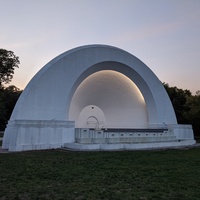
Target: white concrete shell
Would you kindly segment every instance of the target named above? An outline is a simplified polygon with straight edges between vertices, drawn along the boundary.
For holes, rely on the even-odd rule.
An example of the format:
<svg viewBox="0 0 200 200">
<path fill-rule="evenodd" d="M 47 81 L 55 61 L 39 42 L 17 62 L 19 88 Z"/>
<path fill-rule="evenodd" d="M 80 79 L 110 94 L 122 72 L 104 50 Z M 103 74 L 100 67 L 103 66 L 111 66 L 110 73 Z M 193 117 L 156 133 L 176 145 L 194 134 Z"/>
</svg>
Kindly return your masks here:
<svg viewBox="0 0 200 200">
<path fill-rule="evenodd" d="M 142 62 L 134 56 L 118 48 L 104 45 L 89 45 L 76 48 L 66 52 L 55 58 L 46 65 L 34 76 L 25 89 L 19 99 L 16 105 L 6 129 L 3 141 L 3 148 L 12 151 L 55 148 L 61 147 L 65 143 L 71 143 L 75 142 L 75 127 L 87 128 L 82 125 L 84 120 L 79 121 L 81 116 L 87 116 L 86 124 L 92 122 L 96 118 L 99 124 L 102 124 L 101 128 L 105 127 L 110 128 L 156 128 L 177 125 L 175 114 L 168 96 L 162 84 L 152 71 Z M 95 106 L 99 110 L 94 114 L 88 115 L 87 112 L 93 112 L 88 110 L 87 106 Z M 186 137 L 194 138 L 189 132 Z M 83 114 L 84 109 L 88 111 Z"/>
<path fill-rule="evenodd" d="M 76 90 L 71 101 L 69 112 L 69 120 L 75 121 L 75 127 L 80 128 L 87 128 L 87 116 L 83 116 L 83 110 L 86 115 L 91 116 L 95 115 L 97 123 L 95 127 L 98 129 L 105 128 L 148 128 L 148 115 L 146 105 L 143 97 L 140 91 L 134 83 L 128 78 L 124 75 L 118 72 L 111 70 L 103 70 L 94 73 L 86 78 L 82 82 Z M 84 110 L 87 106 L 91 104 L 96 105 L 100 109 L 98 113 L 94 113 L 97 109 L 93 106 L 88 107 L 91 109 Z M 101 112 L 104 116 L 105 120 L 102 120 L 102 117 L 98 116 Z"/>
</svg>

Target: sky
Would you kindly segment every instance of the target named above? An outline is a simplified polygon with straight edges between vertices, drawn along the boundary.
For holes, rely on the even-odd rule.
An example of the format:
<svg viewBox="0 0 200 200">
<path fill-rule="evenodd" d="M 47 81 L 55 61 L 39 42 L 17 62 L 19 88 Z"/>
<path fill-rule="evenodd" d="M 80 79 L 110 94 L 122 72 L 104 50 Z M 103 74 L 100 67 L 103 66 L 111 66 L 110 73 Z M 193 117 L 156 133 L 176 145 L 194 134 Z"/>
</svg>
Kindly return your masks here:
<svg viewBox="0 0 200 200">
<path fill-rule="evenodd" d="M 157 76 L 161 81 L 167 83 L 171 86 L 177 86 L 178 88 L 190 90 L 194 94 L 200 87 L 200 0 L 0 0 L 0 48 L 11 50 L 19 57 L 20 63 L 19 68 L 15 69 L 14 77 L 11 84 L 23 90 L 33 76 L 46 64 L 51 60 L 60 54 L 66 51 L 79 46 L 91 44 L 102 44 L 111 45 L 125 50 L 137 57 L 147 65 Z"/>
</svg>

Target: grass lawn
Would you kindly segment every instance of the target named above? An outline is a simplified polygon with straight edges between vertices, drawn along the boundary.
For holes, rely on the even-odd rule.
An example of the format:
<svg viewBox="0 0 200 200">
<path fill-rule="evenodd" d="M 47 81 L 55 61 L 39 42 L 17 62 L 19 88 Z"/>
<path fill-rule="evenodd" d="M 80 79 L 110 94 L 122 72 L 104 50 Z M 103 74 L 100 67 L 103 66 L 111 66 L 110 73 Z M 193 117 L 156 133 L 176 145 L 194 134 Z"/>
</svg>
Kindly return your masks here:
<svg viewBox="0 0 200 200">
<path fill-rule="evenodd" d="M 200 147 L 188 150 L 171 150 L 149 151 L 100 152 L 65 152 L 57 150 L 24 152 L 20 153 L 0 154 L 0 200 L 11 199 L 68 199 L 72 200 L 91 199 L 103 199 L 148 200 L 152 199 L 165 200 L 195 200 L 200 199 Z"/>
</svg>

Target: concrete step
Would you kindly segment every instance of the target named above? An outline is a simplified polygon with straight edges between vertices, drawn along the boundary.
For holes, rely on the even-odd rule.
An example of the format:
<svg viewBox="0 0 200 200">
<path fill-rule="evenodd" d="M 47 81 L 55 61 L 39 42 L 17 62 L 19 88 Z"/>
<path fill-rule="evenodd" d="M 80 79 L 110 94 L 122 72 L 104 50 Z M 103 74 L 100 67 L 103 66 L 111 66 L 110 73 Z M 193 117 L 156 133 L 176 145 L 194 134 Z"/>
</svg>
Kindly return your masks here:
<svg viewBox="0 0 200 200">
<path fill-rule="evenodd" d="M 163 142 L 178 141 L 175 136 L 163 136 L 161 137 L 128 137 L 110 138 L 76 138 L 76 143 L 90 144 L 106 144 L 129 143 L 142 143 L 159 142 Z"/>
<path fill-rule="evenodd" d="M 195 144 L 195 140 L 178 140 L 180 141 L 161 142 L 143 143 L 127 144 L 129 143 L 113 144 L 89 144 L 71 143 L 66 143 L 62 146 L 65 148 L 69 150 L 78 151 L 109 151 L 118 150 L 116 151 L 125 150 L 130 150 L 149 149 L 154 149 L 174 147 L 179 147 L 183 146 L 194 145 Z"/>
</svg>

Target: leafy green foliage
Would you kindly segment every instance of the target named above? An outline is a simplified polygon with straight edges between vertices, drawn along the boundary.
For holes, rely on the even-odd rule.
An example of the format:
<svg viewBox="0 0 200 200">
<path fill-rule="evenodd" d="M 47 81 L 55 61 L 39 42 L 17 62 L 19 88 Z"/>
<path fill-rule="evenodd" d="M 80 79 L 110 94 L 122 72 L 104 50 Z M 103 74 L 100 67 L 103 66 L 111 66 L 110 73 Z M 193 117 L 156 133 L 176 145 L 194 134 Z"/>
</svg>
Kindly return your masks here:
<svg viewBox="0 0 200 200">
<path fill-rule="evenodd" d="M 12 85 L 5 88 L 1 88 L 0 91 L 0 130 L 4 130 L 8 120 L 9 120 L 10 117 L 16 103 L 22 91 L 18 88 Z"/>
<path fill-rule="evenodd" d="M 176 87 L 169 87 L 169 85 L 165 83 L 163 84 L 168 94 L 173 106 L 175 110 L 176 115 L 178 122 L 178 123 L 183 124 L 187 122 L 187 120 L 185 116 L 185 112 L 186 114 L 190 109 L 190 108 L 187 103 L 187 100 L 189 96 L 190 98 L 192 94 L 191 93 L 189 90 L 183 90 Z"/>
<path fill-rule="evenodd" d="M 4 49 L 0 49 L 0 130 L 4 130 L 8 120 L 9 120 L 11 114 L 16 102 L 19 97 L 21 93 L 21 91 L 16 87 L 12 85 L 7 87 L 7 88 L 3 86 L 3 82 L 5 84 L 10 83 L 11 79 L 12 80 L 14 72 L 14 70 L 20 63 L 19 58 L 11 51 L 6 50 Z"/>
<path fill-rule="evenodd" d="M 196 135 L 200 136 L 200 94 L 198 93 L 197 92 L 195 96 L 191 96 L 188 100 L 188 105 L 190 108 L 189 112 L 187 114 L 188 121 L 193 125 L 194 133 L 195 131 Z"/>
<path fill-rule="evenodd" d="M 195 136 L 199 136 L 200 134 L 200 125 L 199 127 L 200 121 L 200 91 L 198 91 L 197 90 L 196 95 L 192 95 L 192 93 L 188 90 L 178 89 L 180 88 L 174 87 L 170 87 L 168 84 L 164 83 L 163 84 L 168 94 L 174 108 L 176 115 L 178 123 L 183 124 L 192 124 Z"/>
<path fill-rule="evenodd" d="M 0 85 L 2 86 L 3 82 L 4 83 L 6 84 L 10 82 L 13 77 L 14 71 L 15 68 L 19 66 L 17 65 L 20 64 L 19 58 L 11 51 L 6 50 L 4 49 L 0 49 Z"/>
<path fill-rule="evenodd" d="M 116 152 L 63 152 L 58 150 L 20 153 L 6 154 L 0 154 L 0 199 L 78 199 L 110 199 L 108 200 L 116 199 L 139 200 L 137 199 L 152 200 L 166 200 L 170 199 L 193 200 L 197 200 L 200 195 L 199 184 L 200 186 L 200 179 L 197 179 L 200 175 L 199 165 L 200 161 L 200 149 L 184 150 L 146 151 Z"/>
</svg>

